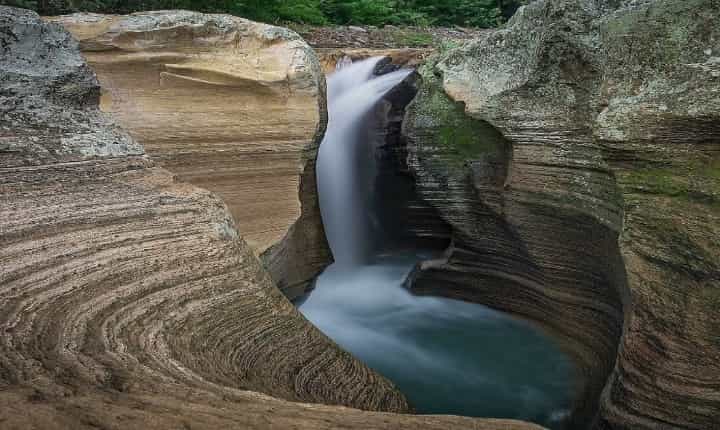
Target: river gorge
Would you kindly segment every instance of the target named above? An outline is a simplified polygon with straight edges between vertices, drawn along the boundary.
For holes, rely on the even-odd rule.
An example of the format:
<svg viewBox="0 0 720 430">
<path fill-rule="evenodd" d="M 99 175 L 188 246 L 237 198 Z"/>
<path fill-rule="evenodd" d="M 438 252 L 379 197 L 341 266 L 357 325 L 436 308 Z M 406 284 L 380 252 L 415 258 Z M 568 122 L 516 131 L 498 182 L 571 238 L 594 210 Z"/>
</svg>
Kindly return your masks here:
<svg viewBox="0 0 720 430">
<path fill-rule="evenodd" d="M 373 57 L 356 63 L 348 58 L 339 60 L 337 69 L 328 79 L 328 127 L 320 147 L 317 162 L 318 194 L 322 219 L 335 262 L 314 281 L 313 291 L 297 300 L 300 312 L 317 327 L 345 349 L 396 384 L 419 413 L 426 413 L 520 419 L 539 423 L 553 429 L 566 428 L 565 420 L 571 415 L 577 381 L 572 362 L 537 329 L 486 307 L 451 299 L 415 296 L 404 287 L 415 265 L 441 256 L 443 248 L 412 248 L 417 242 L 390 239 L 389 231 L 402 227 L 382 224 L 389 218 L 407 219 L 406 213 L 386 214 L 391 208 L 374 198 L 390 187 L 393 192 L 390 198 L 403 199 L 402 190 L 384 182 L 378 172 L 394 168 L 382 152 L 381 146 L 388 137 L 375 108 L 385 96 L 413 73 L 412 69 L 401 69 L 377 76 L 384 57 Z M 371 130 L 379 130 L 383 139 L 374 139 Z"/>
<path fill-rule="evenodd" d="M 720 421 L 720 329 L 717 308 L 720 286 L 719 146 L 720 142 L 720 6 L 715 0 L 537 0 L 521 8 L 506 26 L 430 53 L 361 55 L 326 79 L 323 68 L 345 55 L 314 50 L 293 31 L 229 16 L 167 10 L 120 15 L 81 14 L 42 18 L 26 10 L 0 6 L 0 428 L 453 429 L 714 429 Z"/>
</svg>

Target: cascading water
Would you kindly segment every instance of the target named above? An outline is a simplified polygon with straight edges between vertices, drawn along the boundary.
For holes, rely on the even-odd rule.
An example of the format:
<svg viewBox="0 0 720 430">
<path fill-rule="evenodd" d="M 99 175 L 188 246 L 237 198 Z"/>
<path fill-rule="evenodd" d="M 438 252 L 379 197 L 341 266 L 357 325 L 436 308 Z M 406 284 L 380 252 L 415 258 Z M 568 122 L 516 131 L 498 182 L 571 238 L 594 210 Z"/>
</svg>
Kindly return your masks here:
<svg viewBox="0 0 720 430">
<path fill-rule="evenodd" d="M 298 303 L 299 310 L 312 322 L 341 346 L 394 382 L 420 413 L 450 414 L 523 419 L 555 429 L 565 429 L 574 396 L 574 369 L 570 361 L 553 342 L 532 326 L 486 307 L 449 299 L 413 296 L 402 284 L 419 259 L 428 258 L 421 249 L 413 253 L 380 253 L 382 238 L 373 237 L 371 197 L 377 166 L 372 147 L 364 140 L 373 108 L 387 92 L 408 76 L 409 71 L 399 71 L 377 77 L 373 75 L 379 57 L 354 64 L 344 64 L 328 80 L 329 124 L 319 151 L 317 170 L 322 219 L 335 261 L 316 281 L 314 290 Z"/>
<path fill-rule="evenodd" d="M 381 56 L 354 64 L 345 62 L 339 63 L 342 67 L 328 79 L 328 98 L 329 124 L 318 154 L 317 175 L 321 213 L 325 230 L 336 264 L 344 266 L 358 265 L 364 262 L 370 253 L 371 242 L 370 238 L 371 232 L 366 200 L 371 191 L 371 182 L 374 163 L 372 152 L 364 145 L 362 129 L 365 125 L 364 119 L 381 97 L 408 76 L 411 71 L 401 70 L 374 78 L 373 72 Z"/>
</svg>

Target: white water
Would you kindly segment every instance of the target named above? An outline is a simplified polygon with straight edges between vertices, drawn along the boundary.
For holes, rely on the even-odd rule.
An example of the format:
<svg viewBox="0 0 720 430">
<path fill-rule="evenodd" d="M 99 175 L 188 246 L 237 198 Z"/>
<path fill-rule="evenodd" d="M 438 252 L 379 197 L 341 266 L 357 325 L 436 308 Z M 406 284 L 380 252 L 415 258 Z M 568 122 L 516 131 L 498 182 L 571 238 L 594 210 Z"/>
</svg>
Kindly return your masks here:
<svg viewBox="0 0 720 430">
<path fill-rule="evenodd" d="M 409 71 L 400 71 L 374 78 L 373 71 L 380 58 L 375 58 L 354 64 L 340 63 L 339 68 L 328 80 L 329 125 L 318 154 L 317 175 L 322 218 L 335 262 L 315 281 L 315 289 L 298 304 L 299 309 L 310 321 L 344 348 L 394 382 L 421 413 L 438 413 L 523 419 L 537 422 L 553 429 L 563 429 L 571 402 L 574 381 L 572 365 L 559 349 L 532 327 L 486 307 L 443 298 L 415 296 L 403 287 L 405 279 L 420 255 L 379 255 L 374 245 L 383 238 L 372 238 L 370 197 L 373 190 L 376 169 L 373 149 L 364 139 L 368 126 L 372 124 L 369 113 L 382 96 L 408 76 Z"/>
<path fill-rule="evenodd" d="M 369 216 L 366 202 L 370 193 L 374 167 L 371 148 L 366 147 L 361 138 L 366 116 L 384 95 L 409 75 L 410 70 L 401 70 L 378 77 L 373 77 L 373 71 L 381 56 L 356 63 L 341 62 L 342 67 L 328 78 L 328 100 L 329 122 L 325 137 L 319 149 L 317 165 L 317 177 L 321 214 L 326 233 L 336 264 L 344 267 L 357 266 L 366 261 L 371 251 Z"/>
</svg>

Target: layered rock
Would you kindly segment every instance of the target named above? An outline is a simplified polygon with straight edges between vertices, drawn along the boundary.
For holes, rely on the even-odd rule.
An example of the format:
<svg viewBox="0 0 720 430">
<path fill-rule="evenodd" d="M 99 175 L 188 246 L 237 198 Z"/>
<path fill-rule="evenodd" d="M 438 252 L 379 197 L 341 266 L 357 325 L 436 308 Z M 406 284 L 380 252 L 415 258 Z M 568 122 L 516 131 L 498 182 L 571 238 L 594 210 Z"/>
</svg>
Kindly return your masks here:
<svg viewBox="0 0 720 430">
<path fill-rule="evenodd" d="M 90 68 L 84 62 L 73 39 L 57 25 L 45 25 L 33 14 L 16 9 L 2 8 L 2 159 L 2 215 L 0 301 L 4 337 L 0 353 L 3 385 L 35 388 L 50 396 L 61 396 L 91 389 L 141 390 L 180 384 L 218 393 L 249 389 L 285 398 L 392 411 L 407 411 L 406 401 L 389 383 L 339 349 L 297 313 L 293 306 L 279 293 L 239 234 L 225 203 L 207 191 L 181 182 L 146 157 L 142 147 L 96 108 L 101 90 Z"/>
<path fill-rule="evenodd" d="M 577 406 L 568 428 L 656 429 L 661 428 L 711 429 L 720 419 L 719 326 L 713 310 L 720 287 L 720 249 L 715 238 L 720 226 L 718 215 L 720 125 L 720 5 L 712 0 L 694 1 L 599 2 L 590 0 L 540 0 L 520 10 L 507 27 L 444 54 L 422 70 L 423 82 L 405 120 L 409 159 L 421 193 L 453 228 L 453 242 L 446 261 L 425 263 L 415 273 L 414 290 L 481 302 L 537 321 L 561 339 L 580 366 L 582 374 Z"/>
<path fill-rule="evenodd" d="M 713 1 L 661 1 L 611 14 L 601 21 L 600 33 L 605 53 L 604 78 L 600 88 L 600 108 L 593 127 L 594 136 L 603 146 L 623 194 L 625 214 L 619 243 L 626 269 L 631 298 L 618 362 L 603 399 L 603 428 L 640 429 L 664 427 L 671 428 L 708 429 L 720 423 L 720 322 L 717 317 L 720 292 L 720 180 L 720 3 Z"/>
<path fill-rule="evenodd" d="M 309 324 L 274 286 L 256 256 L 240 236 L 227 205 L 207 190 L 182 182 L 147 156 L 142 146 L 98 109 L 101 86 L 79 53 L 77 43 L 59 25 L 43 23 L 32 11 L 0 7 L 0 283 L 0 428 L 84 429 L 269 428 L 327 429 L 427 429 L 532 430 L 540 427 L 512 421 L 402 415 L 286 401 L 307 401 L 385 411 L 408 411 L 406 399 L 387 381 L 351 357 Z"/>
<path fill-rule="evenodd" d="M 103 88 L 102 109 L 112 114 L 161 166 L 177 174 L 179 179 L 198 185 L 219 195 L 228 206 L 244 237 L 258 255 L 267 251 L 266 261 L 276 282 L 285 290 L 303 286 L 331 260 L 320 221 L 314 182 L 314 162 L 318 145 L 326 123 L 323 75 L 313 52 L 301 38 L 291 31 L 226 15 L 213 15 L 182 11 L 162 11 L 120 16 L 81 14 L 52 18 L 63 25 L 78 39 L 89 64 L 96 72 Z"/>
</svg>

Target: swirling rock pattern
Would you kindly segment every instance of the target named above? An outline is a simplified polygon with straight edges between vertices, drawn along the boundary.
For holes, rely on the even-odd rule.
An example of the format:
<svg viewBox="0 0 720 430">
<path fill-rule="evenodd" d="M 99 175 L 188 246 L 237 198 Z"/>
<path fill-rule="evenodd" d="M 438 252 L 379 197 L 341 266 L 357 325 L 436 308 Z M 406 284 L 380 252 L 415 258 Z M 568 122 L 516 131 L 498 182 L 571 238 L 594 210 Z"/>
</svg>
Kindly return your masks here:
<svg viewBox="0 0 720 430">
<path fill-rule="evenodd" d="M 298 35 L 288 30 L 227 15 L 215 15 L 181 11 L 162 11 L 120 16 L 77 14 L 49 19 L 63 25 L 77 38 L 90 66 L 95 70 L 103 88 L 101 109 L 110 113 L 147 151 L 159 165 L 178 175 L 179 179 L 205 188 L 219 195 L 228 206 L 245 239 L 258 255 L 265 253 L 265 260 L 274 280 L 289 294 L 304 287 L 331 259 L 322 228 L 314 185 L 314 159 L 326 122 L 324 78 L 314 53 Z"/>
<path fill-rule="evenodd" d="M 44 23 L 34 12 L 0 6 L 0 296 L 0 429 L 272 429 L 423 429 L 532 430 L 540 427 L 520 422 L 368 412 L 360 409 L 403 412 L 409 409 L 404 397 L 387 381 L 343 351 L 308 323 L 275 287 L 255 254 L 239 235 L 227 205 L 209 191 L 178 181 L 174 174 L 158 166 L 144 153 L 143 147 L 98 109 L 100 85 L 70 35 L 61 26 Z M 359 409 L 292 402 L 288 400 L 351 406 Z"/>
<path fill-rule="evenodd" d="M 248 246 L 241 240 L 225 204 L 205 190 L 175 181 L 171 173 L 156 166 L 143 154 L 143 148 L 97 109 L 99 90 L 96 79 L 80 55 L 72 38 L 56 25 L 44 25 L 32 14 L 3 8 L 2 231 L 0 294 L 3 334 L 1 359 L 4 383 L 39 386 L 59 396 L 86 386 L 99 385 L 124 391 L 136 385 L 159 386 L 175 381 L 200 386 L 222 385 L 233 389 L 251 389 L 293 400 L 317 401 L 391 411 L 408 410 L 404 398 L 387 382 L 342 351 L 306 322 L 274 287 Z M 346 391 L 335 384 L 349 384 Z"/>
<path fill-rule="evenodd" d="M 441 293 L 488 304 L 537 320 L 566 341 L 567 350 L 576 357 L 584 376 L 572 428 L 633 429 L 710 429 L 720 423 L 720 328 L 717 317 L 717 299 L 720 288 L 720 249 L 716 240 L 720 223 L 718 216 L 720 125 L 720 33 L 720 5 L 712 0 L 599 2 L 588 0 L 539 0 L 520 10 L 508 26 L 443 55 L 423 70 L 424 81 L 405 121 L 410 163 L 425 199 L 436 207 L 454 230 L 447 261 L 426 263 L 416 271 L 414 288 L 419 292 Z"/>
</svg>

